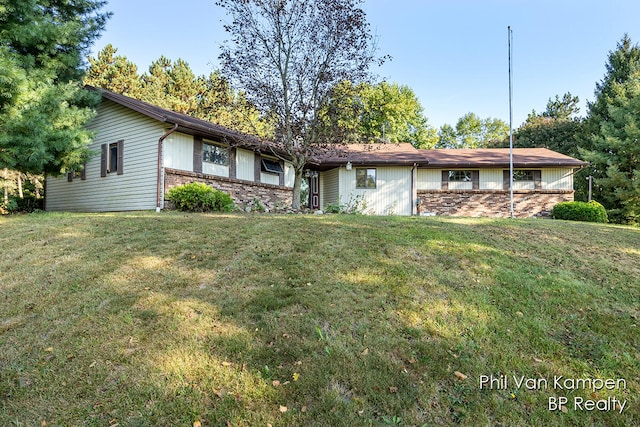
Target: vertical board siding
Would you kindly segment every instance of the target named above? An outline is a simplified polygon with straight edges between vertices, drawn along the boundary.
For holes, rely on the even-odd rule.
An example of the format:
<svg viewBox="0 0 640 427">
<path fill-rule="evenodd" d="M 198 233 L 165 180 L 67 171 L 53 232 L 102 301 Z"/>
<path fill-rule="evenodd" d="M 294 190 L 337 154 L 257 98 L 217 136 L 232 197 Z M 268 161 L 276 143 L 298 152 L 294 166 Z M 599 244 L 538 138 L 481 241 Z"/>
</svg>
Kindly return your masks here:
<svg viewBox="0 0 640 427">
<path fill-rule="evenodd" d="M 480 169 L 480 179 L 479 188 L 482 190 L 503 190 L 503 173 L 502 169 Z"/>
<path fill-rule="evenodd" d="M 101 155 L 93 156 L 86 164 L 86 180 L 74 180 L 68 183 L 65 177 L 47 177 L 46 208 L 53 211 L 118 211 L 154 209 L 156 205 L 157 183 L 157 150 L 158 140 L 165 131 L 166 125 L 105 99 L 97 108 L 97 115 L 87 127 L 97 133 L 89 148 L 94 152 L 99 152 L 102 144 L 108 144 L 124 140 L 123 174 L 110 173 L 104 177 L 100 177 L 101 165 Z"/>
<path fill-rule="evenodd" d="M 284 185 L 287 187 L 294 187 L 295 175 L 295 171 L 293 165 L 289 162 L 285 161 L 285 165 L 284 169 L 285 173 L 285 180 Z"/>
<path fill-rule="evenodd" d="M 411 215 L 412 206 L 411 193 L 411 167 L 376 167 L 376 189 L 356 189 L 356 173 L 354 168 L 350 171 L 340 168 L 340 195 L 341 203 L 346 204 L 353 204 L 357 199 L 363 200 L 366 205 L 365 213 L 369 213 L 377 215 Z"/>
<path fill-rule="evenodd" d="M 436 190 L 441 189 L 441 171 L 436 169 L 417 169 L 417 182 L 416 184 L 417 190 Z"/>
<path fill-rule="evenodd" d="M 254 179 L 254 152 L 247 150 L 238 148 L 236 154 L 236 178 L 239 179 L 253 181 Z"/>
<path fill-rule="evenodd" d="M 279 185 L 280 179 L 280 178 L 279 174 L 277 174 L 261 172 L 260 175 L 260 182 L 263 183 L 275 185 Z"/>
<path fill-rule="evenodd" d="M 193 162 L 194 140 L 193 136 L 181 133 L 174 132 L 163 141 L 163 163 L 164 167 L 188 171 L 193 171 Z"/>
<path fill-rule="evenodd" d="M 229 177 L 229 166 L 226 166 L 208 162 L 202 162 L 202 173 L 207 174 L 225 177 Z"/>
<path fill-rule="evenodd" d="M 541 189 L 546 190 L 573 190 L 573 176 L 571 168 L 529 168 L 533 170 L 542 170 Z M 479 190 L 503 190 L 503 174 L 506 169 L 502 168 L 495 169 L 479 169 Z M 417 190 L 438 190 L 442 188 L 442 174 L 443 170 L 435 169 L 418 169 L 417 176 Z M 448 188 L 457 190 L 472 189 L 473 184 L 469 182 L 448 182 Z M 514 190 L 535 190 L 535 182 L 514 182 Z"/>
<path fill-rule="evenodd" d="M 542 169 L 542 189 L 551 190 L 573 190 L 573 171 L 569 168 L 549 168 L 547 169 Z"/>
<path fill-rule="evenodd" d="M 339 170 L 341 170 L 337 168 L 322 173 L 320 183 L 321 183 L 320 194 L 321 198 L 320 203 L 321 208 L 325 207 L 329 204 L 334 204 L 339 202 Z"/>
</svg>

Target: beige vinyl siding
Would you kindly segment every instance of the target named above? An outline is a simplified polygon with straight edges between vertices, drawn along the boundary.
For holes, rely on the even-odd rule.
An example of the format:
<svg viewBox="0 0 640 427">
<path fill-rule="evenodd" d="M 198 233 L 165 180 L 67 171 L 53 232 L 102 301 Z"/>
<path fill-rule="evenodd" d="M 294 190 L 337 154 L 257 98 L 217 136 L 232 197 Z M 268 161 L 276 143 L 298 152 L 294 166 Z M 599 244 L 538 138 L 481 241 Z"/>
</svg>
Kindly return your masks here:
<svg viewBox="0 0 640 427">
<path fill-rule="evenodd" d="M 321 198 L 320 203 L 321 208 L 325 208 L 329 204 L 339 203 L 339 169 L 337 168 L 322 173 L 320 181 L 320 194 Z"/>
<path fill-rule="evenodd" d="M 393 214 L 402 215 L 411 215 L 412 208 L 411 185 L 411 167 L 376 167 L 376 189 L 356 189 L 356 166 L 350 171 L 340 168 L 340 175 L 339 184 L 341 203 L 352 203 L 358 198 L 364 201 L 366 205 L 365 213 L 369 213 L 377 215 L 389 215 Z"/>
<path fill-rule="evenodd" d="M 479 188 L 482 190 L 503 190 L 503 169 L 480 169 L 479 174 Z"/>
<path fill-rule="evenodd" d="M 278 174 L 261 172 L 260 177 L 261 183 L 263 183 L 275 185 L 279 185 L 280 179 Z"/>
<path fill-rule="evenodd" d="M 573 190 L 573 173 L 572 169 L 566 168 L 550 168 L 546 169 L 542 169 L 542 189 L 551 190 Z"/>
<path fill-rule="evenodd" d="M 124 145 L 123 175 L 111 173 L 104 177 L 100 177 L 101 159 L 99 154 L 91 158 L 86 167 L 86 180 L 75 179 L 68 183 L 66 177 L 47 177 L 46 208 L 53 211 L 118 211 L 154 209 L 156 205 L 157 183 L 157 142 L 166 130 L 165 125 L 105 99 L 97 108 L 98 113 L 88 127 L 98 132 L 89 148 L 95 152 L 100 152 L 101 144 L 108 144 L 123 139 Z"/>
<path fill-rule="evenodd" d="M 254 153 L 251 151 L 243 149 L 237 149 L 236 154 L 236 178 L 244 180 L 254 181 Z"/>
<path fill-rule="evenodd" d="M 285 169 L 284 167 L 285 175 L 285 186 L 288 187 L 294 187 L 295 175 L 295 171 L 293 165 L 289 162 L 285 162 Z"/>
<path fill-rule="evenodd" d="M 163 163 L 165 167 L 193 172 L 193 157 L 194 141 L 193 136 L 177 132 L 172 134 L 163 141 Z"/>
<path fill-rule="evenodd" d="M 417 186 L 416 184 L 418 190 L 436 190 L 441 189 L 441 171 L 436 169 L 418 169 L 417 172 Z"/>
</svg>

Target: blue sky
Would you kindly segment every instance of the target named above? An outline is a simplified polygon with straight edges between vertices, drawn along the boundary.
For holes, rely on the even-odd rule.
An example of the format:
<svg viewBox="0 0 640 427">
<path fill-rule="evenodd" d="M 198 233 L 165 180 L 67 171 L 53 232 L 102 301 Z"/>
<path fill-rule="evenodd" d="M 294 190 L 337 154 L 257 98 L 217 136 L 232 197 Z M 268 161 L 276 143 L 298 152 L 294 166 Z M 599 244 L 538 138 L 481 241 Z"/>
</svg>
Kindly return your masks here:
<svg viewBox="0 0 640 427">
<path fill-rule="evenodd" d="M 492 117 L 509 121 L 507 25 L 513 29 L 513 124 L 516 129 L 532 109 L 543 111 L 549 98 L 569 92 L 581 98 L 581 115 L 586 113 L 586 100 L 592 100 L 596 82 L 603 78 L 608 53 L 627 32 L 634 43 L 640 43 L 640 1 L 634 0 L 510 0 L 365 0 L 363 6 L 372 29 L 377 36 L 380 55 L 391 55 L 394 59 L 373 70 L 380 78 L 410 86 L 418 96 L 431 125 L 438 127 L 445 123 L 454 124 L 464 113 L 473 112 L 483 118 Z M 218 67 L 219 45 L 227 38 L 223 29 L 224 13 L 212 0 L 184 0 L 160 6 L 158 0 L 110 0 L 104 9 L 114 13 L 101 37 L 93 46 L 93 55 L 109 42 L 138 66 L 140 72 L 146 71 L 151 62 L 163 55 L 171 59 L 184 58 L 197 74 L 207 74 Z"/>
</svg>

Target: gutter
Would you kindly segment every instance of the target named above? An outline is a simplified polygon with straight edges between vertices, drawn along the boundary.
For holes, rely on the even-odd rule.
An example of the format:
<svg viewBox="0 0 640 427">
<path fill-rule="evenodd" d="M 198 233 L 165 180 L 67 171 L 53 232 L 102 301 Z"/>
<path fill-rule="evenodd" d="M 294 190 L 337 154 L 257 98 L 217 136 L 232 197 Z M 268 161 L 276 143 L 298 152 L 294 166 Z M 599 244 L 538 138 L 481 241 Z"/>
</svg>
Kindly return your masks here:
<svg viewBox="0 0 640 427">
<path fill-rule="evenodd" d="M 165 132 L 159 139 L 158 141 L 157 178 L 157 201 L 156 212 L 160 212 L 162 208 L 163 190 L 163 166 L 162 162 L 163 158 L 163 141 L 170 135 L 177 130 L 179 125 L 176 122 L 173 127 Z"/>
</svg>

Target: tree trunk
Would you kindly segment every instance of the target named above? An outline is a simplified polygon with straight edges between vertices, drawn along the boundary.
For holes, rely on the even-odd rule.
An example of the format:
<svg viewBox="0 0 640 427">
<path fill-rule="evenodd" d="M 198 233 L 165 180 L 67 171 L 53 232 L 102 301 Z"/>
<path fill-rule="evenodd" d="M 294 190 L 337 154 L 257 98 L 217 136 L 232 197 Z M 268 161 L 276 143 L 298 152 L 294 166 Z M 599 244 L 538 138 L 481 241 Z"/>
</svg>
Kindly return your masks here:
<svg viewBox="0 0 640 427">
<path fill-rule="evenodd" d="M 6 167 L 3 171 L 4 187 L 4 203 L 6 207 L 8 204 L 8 186 L 7 182 L 8 178 L 8 170 Z"/>
<path fill-rule="evenodd" d="M 40 199 L 40 183 L 38 178 L 36 176 L 34 179 L 35 194 L 35 198 L 37 199 Z"/>
<path fill-rule="evenodd" d="M 302 169 L 298 170 L 296 167 L 295 172 L 294 185 L 293 189 L 292 204 L 292 209 L 297 210 L 300 208 L 300 203 L 301 187 L 303 171 Z"/>
<path fill-rule="evenodd" d="M 22 175 L 19 171 L 17 174 L 17 181 L 19 198 L 22 199 L 24 199 L 23 189 L 22 182 Z"/>
</svg>

